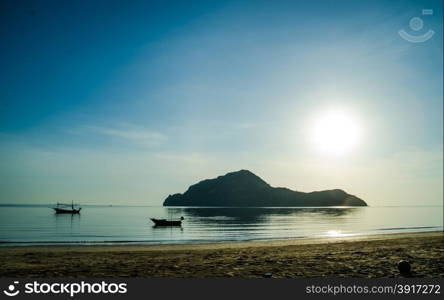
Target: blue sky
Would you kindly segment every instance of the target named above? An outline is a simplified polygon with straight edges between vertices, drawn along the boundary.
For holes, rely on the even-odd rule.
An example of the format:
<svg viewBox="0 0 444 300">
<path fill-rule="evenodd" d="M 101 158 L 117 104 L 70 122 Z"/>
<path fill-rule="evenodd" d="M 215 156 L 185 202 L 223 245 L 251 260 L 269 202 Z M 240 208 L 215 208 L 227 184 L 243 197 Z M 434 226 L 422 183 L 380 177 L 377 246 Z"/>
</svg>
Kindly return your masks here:
<svg viewBox="0 0 444 300">
<path fill-rule="evenodd" d="M 390 1 L 47 1 L 2 1 L 0 39 L 1 46 L 0 173 L 0 203 L 46 203 L 73 199 L 81 203 L 160 204 L 168 194 L 185 191 L 187 187 L 197 181 L 240 169 L 249 169 L 273 185 L 304 191 L 341 188 L 364 199 L 371 205 L 442 204 L 443 130 L 442 107 L 442 1 Z M 310 141 L 314 119 L 329 109 L 346 110 L 360 125 L 363 134 L 356 147 L 346 157 L 332 157 L 318 152 Z M 411 43 L 397 35 L 400 29 L 419 35 L 431 28 L 436 34 L 425 43 Z M 411 17 L 422 17 L 425 27 L 417 33 L 408 28 Z M 433 10 L 433 15 L 420 15 L 424 8 Z"/>
</svg>

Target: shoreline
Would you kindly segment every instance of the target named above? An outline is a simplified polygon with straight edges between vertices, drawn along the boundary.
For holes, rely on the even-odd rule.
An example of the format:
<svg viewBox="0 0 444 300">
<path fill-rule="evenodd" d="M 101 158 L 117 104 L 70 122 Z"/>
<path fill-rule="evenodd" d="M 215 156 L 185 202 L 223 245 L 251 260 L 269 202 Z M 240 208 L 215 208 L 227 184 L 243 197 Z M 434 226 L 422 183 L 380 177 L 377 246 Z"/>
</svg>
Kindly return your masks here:
<svg viewBox="0 0 444 300">
<path fill-rule="evenodd" d="M 131 247 L 163 247 L 174 246 L 178 247 L 190 245 L 226 245 L 264 243 L 272 243 L 287 242 L 291 244 L 295 242 L 309 241 L 315 243 L 334 239 L 338 241 L 343 239 L 346 240 L 373 239 L 377 237 L 385 237 L 389 238 L 391 236 L 413 235 L 418 234 L 444 232 L 443 228 L 435 227 L 435 230 L 401 232 L 397 231 L 392 233 L 383 232 L 385 233 L 345 234 L 340 233 L 336 236 L 332 235 L 333 236 L 326 235 L 309 237 L 305 236 L 285 238 L 267 239 L 235 240 L 202 240 L 204 241 L 196 240 L 158 243 L 149 241 L 132 241 L 130 240 L 114 241 L 33 241 L 28 242 L 24 241 L 13 242 L 11 241 L 0 241 L 0 249 L 5 248 L 18 247 L 16 248 L 29 247 L 103 247 L 117 247 L 121 246 L 126 248 Z"/>
<path fill-rule="evenodd" d="M 193 278 L 222 277 L 248 277 L 259 278 L 268 273 L 277 278 L 310 277 L 403 277 L 397 269 L 397 263 L 403 259 L 412 261 L 412 277 L 444 277 L 444 242 L 443 231 L 431 232 L 384 234 L 366 236 L 336 237 L 309 239 L 276 240 L 195 244 L 141 245 L 88 245 L 14 246 L 0 247 L 0 254 L 3 259 L 0 269 L 0 277 L 170 277 Z"/>
<path fill-rule="evenodd" d="M 438 230 L 407 232 L 360 234 L 345 234 L 337 236 L 297 237 L 289 238 L 264 239 L 252 240 L 231 240 L 209 241 L 203 241 L 177 242 L 153 243 L 134 241 L 107 241 L 91 242 L 87 241 L 73 242 L 45 242 L 39 243 L 32 242 L 28 245 L 24 242 L 0 242 L 0 251 L 4 248 L 46 248 L 83 247 L 101 247 L 108 248 L 112 251 L 116 248 L 124 248 L 127 250 L 134 248 L 147 248 L 143 250 L 164 250 L 172 248 L 189 249 L 202 249 L 234 247 L 249 247 L 284 246 L 300 244 L 321 244 L 331 242 L 340 242 L 364 240 L 387 239 L 403 237 L 407 237 L 431 233 L 444 233 L 443 228 Z"/>
</svg>

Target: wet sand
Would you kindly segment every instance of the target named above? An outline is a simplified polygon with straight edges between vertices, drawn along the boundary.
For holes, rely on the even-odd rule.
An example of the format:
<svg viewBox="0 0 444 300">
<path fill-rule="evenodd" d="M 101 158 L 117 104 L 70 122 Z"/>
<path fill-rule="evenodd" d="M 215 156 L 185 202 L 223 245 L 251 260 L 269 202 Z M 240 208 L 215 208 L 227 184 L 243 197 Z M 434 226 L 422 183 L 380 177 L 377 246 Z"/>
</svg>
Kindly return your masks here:
<svg viewBox="0 0 444 300">
<path fill-rule="evenodd" d="M 411 277 L 444 277 L 444 241 L 443 232 L 429 232 L 427 233 L 415 233 L 311 239 L 218 243 L 204 244 L 159 245 L 42 246 L 0 247 L 0 277 L 181 277 L 196 278 L 219 277 L 248 277 L 259 278 L 268 273 L 277 278 L 310 277 L 407 277 L 400 274 L 396 264 L 402 259 L 410 261 L 412 266 Z"/>
</svg>

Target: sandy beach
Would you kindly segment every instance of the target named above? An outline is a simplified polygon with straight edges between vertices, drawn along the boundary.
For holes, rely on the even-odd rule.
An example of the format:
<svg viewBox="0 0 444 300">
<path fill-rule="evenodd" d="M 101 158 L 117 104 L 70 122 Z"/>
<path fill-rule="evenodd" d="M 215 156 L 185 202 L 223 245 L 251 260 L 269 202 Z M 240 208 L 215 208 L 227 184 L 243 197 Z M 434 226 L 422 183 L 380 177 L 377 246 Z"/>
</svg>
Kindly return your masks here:
<svg viewBox="0 0 444 300">
<path fill-rule="evenodd" d="M 402 277 L 397 268 L 397 262 L 403 259 L 412 262 L 412 277 L 444 277 L 444 243 L 443 232 L 430 232 L 426 233 L 415 233 L 312 239 L 240 242 L 201 244 L 162 245 L 39 246 L 1 247 L 0 277 L 178 277 L 182 278 L 235 277 L 259 278 L 268 273 L 277 278 L 310 277 Z"/>
</svg>

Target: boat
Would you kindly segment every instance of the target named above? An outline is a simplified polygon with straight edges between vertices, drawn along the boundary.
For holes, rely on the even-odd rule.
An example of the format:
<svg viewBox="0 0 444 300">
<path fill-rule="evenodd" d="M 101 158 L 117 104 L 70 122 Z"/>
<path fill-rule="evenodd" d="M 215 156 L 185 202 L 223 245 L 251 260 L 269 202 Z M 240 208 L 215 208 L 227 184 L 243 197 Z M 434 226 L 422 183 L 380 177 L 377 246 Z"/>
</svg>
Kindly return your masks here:
<svg viewBox="0 0 444 300">
<path fill-rule="evenodd" d="M 79 214 L 81 210 L 81 207 L 78 207 L 79 205 L 72 202 L 71 204 L 57 203 L 56 207 L 53 207 L 53 210 L 54 208 L 56 214 Z M 74 208 L 77 206 L 78 208 Z"/>
<path fill-rule="evenodd" d="M 179 220 L 172 220 L 162 219 L 150 218 L 150 220 L 154 222 L 155 226 L 181 226 L 182 222 L 184 219 L 183 215 Z"/>
</svg>

